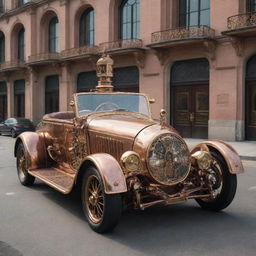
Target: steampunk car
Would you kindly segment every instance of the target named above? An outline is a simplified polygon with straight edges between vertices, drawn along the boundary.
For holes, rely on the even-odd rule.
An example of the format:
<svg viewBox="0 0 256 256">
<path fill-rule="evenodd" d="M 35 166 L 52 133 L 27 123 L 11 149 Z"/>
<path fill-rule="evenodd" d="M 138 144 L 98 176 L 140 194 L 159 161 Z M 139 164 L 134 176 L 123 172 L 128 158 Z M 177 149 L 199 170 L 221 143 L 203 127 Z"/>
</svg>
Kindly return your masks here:
<svg viewBox="0 0 256 256">
<path fill-rule="evenodd" d="M 157 204 L 162 204 L 166 205 L 183 202 L 189 199 L 195 199 L 202 208 L 215 211 L 223 210 L 231 203 L 236 193 L 237 181 L 236 174 L 243 172 L 243 167 L 239 156 L 231 146 L 220 140 L 206 141 L 198 145 L 190 151 L 179 133 L 165 122 L 166 111 L 160 110 L 160 122 L 152 119 L 150 108 L 152 101 L 145 94 L 113 92 L 111 82 L 113 61 L 109 56 L 103 55 L 97 63 L 97 74 L 100 79 L 94 92 L 74 94 L 71 104 L 73 111 L 51 113 L 44 116 L 36 131 L 23 133 L 16 139 L 15 148 L 15 155 L 17 159 L 17 171 L 20 182 L 26 186 L 31 186 L 37 178 L 64 194 L 68 194 L 75 189 L 80 191 L 83 209 L 89 224 L 94 231 L 101 233 L 112 230 L 118 222 L 123 209 L 132 208 L 141 210 Z"/>
</svg>

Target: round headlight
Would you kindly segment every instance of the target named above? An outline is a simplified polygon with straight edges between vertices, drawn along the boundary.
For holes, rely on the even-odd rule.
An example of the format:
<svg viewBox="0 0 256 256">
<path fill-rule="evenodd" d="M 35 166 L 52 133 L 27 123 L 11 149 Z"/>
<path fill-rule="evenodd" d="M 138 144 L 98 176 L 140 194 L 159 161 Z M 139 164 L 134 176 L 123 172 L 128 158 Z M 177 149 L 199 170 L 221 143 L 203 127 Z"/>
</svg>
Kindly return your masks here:
<svg viewBox="0 0 256 256">
<path fill-rule="evenodd" d="M 127 172 L 135 172 L 140 170 L 141 164 L 139 155 L 135 152 L 131 151 L 128 151 L 124 153 L 121 158 L 121 162 L 123 166 Z"/>
</svg>

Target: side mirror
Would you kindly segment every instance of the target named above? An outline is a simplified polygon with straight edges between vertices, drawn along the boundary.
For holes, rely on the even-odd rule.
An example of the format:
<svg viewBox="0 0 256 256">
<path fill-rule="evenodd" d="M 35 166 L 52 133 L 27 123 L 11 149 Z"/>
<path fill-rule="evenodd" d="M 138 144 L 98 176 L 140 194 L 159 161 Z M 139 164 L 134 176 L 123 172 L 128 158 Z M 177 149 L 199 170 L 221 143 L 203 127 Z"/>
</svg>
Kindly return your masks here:
<svg viewBox="0 0 256 256">
<path fill-rule="evenodd" d="M 73 106 L 74 108 L 75 104 L 74 100 L 71 100 L 69 104 L 72 108 Z"/>
<path fill-rule="evenodd" d="M 153 104 L 157 101 L 153 98 L 151 98 L 150 100 L 149 98 L 149 103 L 152 104 Z"/>
</svg>

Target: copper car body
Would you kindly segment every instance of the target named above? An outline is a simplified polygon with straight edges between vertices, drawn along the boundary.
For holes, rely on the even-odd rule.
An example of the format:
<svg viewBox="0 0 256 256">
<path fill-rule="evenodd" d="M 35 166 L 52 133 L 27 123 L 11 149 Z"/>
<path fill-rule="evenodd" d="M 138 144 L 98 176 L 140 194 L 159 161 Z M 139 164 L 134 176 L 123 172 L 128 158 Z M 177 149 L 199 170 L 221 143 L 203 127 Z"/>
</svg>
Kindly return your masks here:
<svg viewBox="0 0 256 256">
<path fill-rule="evenodd" d="M 95 92 L 74 94 L 71 103 L 73 110 L 71 111 L 46 114 L 35 132 L 25 132 L 18 137 L 15 144 L 15 153 L 19 173 L 21 168 L 25 174 L 38 178 L 62 193 L 67 194 L 71 192 L 73 188 L 84 186 L 83 180 L 88 169 L 95 168 L 100 178 L 96 174 L 90 176 L 92 181 L 96 177 L 96 185 L 102 182 L 102 187 L 106 195 L 122 195 L 123 204 L 125 208 L 145 209 L 156 204 L 171 204 L 185 201 L 189 199 L 199 199 L 202 206 L 210 202 L 211 208 L 214 201 L 221 193 L 217 191 L 227 185 L 229 176 L 244 172 L 240 158 L 232 147 L 220 140 L 206 141 L 198 145 L 189 152 L 185 142 L 174 128 L 165 123 L 165 110 L 160 112 L 160 122 L 153 120 L 150 112 L 149 99 L 146 95 L 129 93 L 115 93 L 110 90 L 109 80 L 107 90 L 104 86 L 104 79 L 99 89 Z M 114 102 L 103 102 L 93 110 L 80 109 L 78 98 L 87 96 L 105 95 L 113 97 L 125 96 L 128 100 L 135 95 L 143 97 L 149 110 L 148 114 L 122 109 L 115 109 Z M 94 207 L 102 195 L 96 195 L 99 189 L 86 199 L 83 205 L 90 204 Z M 97 230 L 100 222 L 99 214 L 94 214 L 91 220 L 94 229 L 99 233 L 108 230 L 103 228 Z M 232 200 L 218 208 L 224 208 L 232 201 L 235 191 L 233 191 Z M 20 145 L 24 146 L 24 154 L 20 154 Z M 103 106 L 114 109 L 101 110 Z M 236 187 L 236 178 L 232 185 Z M 227 166 L 226 170 L 220 170 Z M 105 61 L 100 64 L 105 65 Z"/>
</svg>

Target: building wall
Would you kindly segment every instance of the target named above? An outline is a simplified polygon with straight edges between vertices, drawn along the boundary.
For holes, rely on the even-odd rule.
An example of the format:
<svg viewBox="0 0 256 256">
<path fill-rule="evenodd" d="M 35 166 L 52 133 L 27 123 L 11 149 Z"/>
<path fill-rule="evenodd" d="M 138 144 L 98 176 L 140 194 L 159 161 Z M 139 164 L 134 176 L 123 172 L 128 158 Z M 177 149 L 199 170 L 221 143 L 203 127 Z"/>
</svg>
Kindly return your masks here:
<svg viewBox="0 0 256 256">
<path fill-rule="evenodd" d="M 249 57 L 256 53 L 255 46 L 255 41 L 253 36 L 243 42 L 234 42 L 231 37 L 222 33 L 227 30 L 227 18 L 246 11 L 246 3 L 242 0 L 211 0 L 211 8 L 210 12 L 211 28 L 215 30 L 215 40 L 202 42 L 183 43 L 161 48 L 151 47 L 151 34 L 156 31 L 177 28 L 178 8 L 176 0 L 140 0 L 140 15 L 141 19 L 140 28 L 143 45 L 139 52 L 133 51 L 116 53 L 112 54 L 116 67 L 138 66 L 140 75 L 140 92 L 146 93 L 151 97 L 157 99 L 152 108 L 154 118 L 158 118 L 160 109 L 165 108 L 171 113 L 170 86 L 170 70 L 175 61 L 202 58 L 206 58 L 210 65 L 210 75 L 209 88 L 210 94 L 209 105 L 209 138 L 218 138 L 228 140 L 243 140 L 245 136 L 245 75 L 246 63 Z M 21 26 L 25 28 L 26 55 L 25 59 L 26 63 L 21 69 L 18 64 L 10 69 L 0 69 L 0 81 L 7 81 L 8 93 L 8 117 L 13 116 L 13 82 L 18 79 L 26 79 L 26 99 L 25 116 L 37 122 L 41 119 L 44 113 L 44 94 L 45 78 L 50 75 L 60 75 L 60 103 L 59 110 L 64 111 L 69 109 L 69 102 L 72 95 L 76 90 L 77 75 L 81 72 L 95 70 L 96 55 L 78 59 L 61 60 L 57 62 L 40 62 L 36 65 L 29 65 L 29 56 L 36 55 L 47 52 L 47 22 L 54 12 L 57 16 L 60 24 L 60 51 L 78 47 L 79 19 L 80 14 L 89 6 L 93 7 L 95 11 L 95 45 L 118 40 L 118 0 L 57 0 L 35 1 L 22 7 L 16 8 L 16 2 L 7 0 L 4 4 L 7 12 L 0 17 L 0 29 L 5 35 L 5 62 L 15 61 L 17 33 L 16 28 Z M 171 114 L 167 118 L 171 120 Z"/>
</svg>

